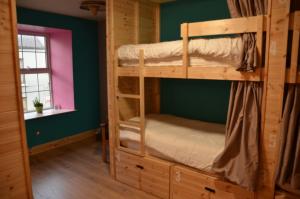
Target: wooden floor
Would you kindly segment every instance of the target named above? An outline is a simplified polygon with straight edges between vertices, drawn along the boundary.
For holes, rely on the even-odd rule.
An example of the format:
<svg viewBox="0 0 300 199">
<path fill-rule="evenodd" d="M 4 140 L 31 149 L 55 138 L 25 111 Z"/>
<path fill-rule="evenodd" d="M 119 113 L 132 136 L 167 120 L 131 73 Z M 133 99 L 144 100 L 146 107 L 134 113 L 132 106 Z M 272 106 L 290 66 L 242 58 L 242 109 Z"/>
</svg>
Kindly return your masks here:
<svg viewBox="0 0 300 199">
<path fill-rule="evenodd" d="M 115 181 L 109 176 L 108 169 L 108 165 L 102 162 L 101 157 L 101 150 L 100 143 L 95 141 L 95 139 L 90 139 L 70 145 L 31 157 L 31 169 L 34 197 L 34 199 L 130 199 L 156 199 L 155 197 L 148 195 L 143 192 L 137 190 Z"/>
</svg>

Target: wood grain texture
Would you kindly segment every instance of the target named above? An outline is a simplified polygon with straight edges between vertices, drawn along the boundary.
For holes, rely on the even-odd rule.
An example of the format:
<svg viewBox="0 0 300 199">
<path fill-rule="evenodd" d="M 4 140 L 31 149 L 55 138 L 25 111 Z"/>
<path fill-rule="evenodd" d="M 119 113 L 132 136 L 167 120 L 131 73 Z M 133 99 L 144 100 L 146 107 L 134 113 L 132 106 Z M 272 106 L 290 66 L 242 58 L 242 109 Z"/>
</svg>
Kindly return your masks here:
<svg viewBox="0 0 300 199">
<path fill-rule="evenodd" d="M 32 198 L 31 181 L 30 176 L 28 154 L 24 124 L 23 111 L 21 100 L 21 97 L 19 65 L 17 42 L 16 5 L 14 0 L 0 0 L 0 73 L 1 71 L 0 80 L 0 150 L 0 199 L 13 198 Z"/>
<path fill-rule="evenodd" d="M 101 158 L 101 143 L 92 138 L 79 142 L 75 143 L 40 154 L 31 157 L 31 166 L 33 186 L 34 196 L 35 199 L 82 199 L 84 198 L 93 199 L 156 199 L 157 198 L 143 192 L 116 181 L 110 177 L 109 165 L 103 162 Z"/>
<path fill-rule="evenodd" d="M 267 45 L 268 53 L 266 63 L 266 68 L 267 72 L 265 78 L 264 94 L 265 94 L 263 105 L 264 109 L 262 112 L 264 113 L 263 124 L 263 131 L 261 135 L 261 166 L 259 187 L 257 195 L 257 199 L 269 199 L 274 198 L 275 190 L 275 172 L 279 149 L 278 143 L 279 143 L 280 124 L 282 113 L 284 88 L 286 76 L 286 61 L 289 25 L 290 13 L 290 0 L 271 0 L 269 4 L 269 9 L 270 19 L 267 32 L 268 46 Z"/>
<path fill-rule="evenodd" d="M 171 199 L 222 199 L 254 199 L 254 193 L 246 190 L 238 186 L 225 181 L 218 178 L 218 177 L 202 173 L 195 170 L 191 169 L 181 166 L 175 166 L 170 170 L 172 170 L 171 175 Z"/>
</svg>

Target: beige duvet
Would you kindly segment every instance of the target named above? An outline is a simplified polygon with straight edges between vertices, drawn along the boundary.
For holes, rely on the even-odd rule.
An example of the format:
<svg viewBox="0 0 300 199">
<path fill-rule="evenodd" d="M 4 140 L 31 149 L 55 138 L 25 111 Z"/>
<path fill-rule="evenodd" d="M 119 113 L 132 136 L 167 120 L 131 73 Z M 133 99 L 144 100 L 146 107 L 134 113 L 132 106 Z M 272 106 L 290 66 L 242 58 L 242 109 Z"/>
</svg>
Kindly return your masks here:
<svg viewBox="0 0 300 199">
<path fill-rule="evenodd" d="M 209 171 L 216 156 L 223 150 L 225 143 L 225 126 L 220 124 L 210 123 L 193 120 L 185 119 L 169 115 L 148 115 L 146 121 L 145 141 L 147 153 L 154 156 L 168 160 L 174 161 L 189 166 L 203 170 Z M 138 149 L 140 140 L 140 135 L 128 130 L 120 129 L 120 137 L 121 145 L 133 149 Z M 132 119 L 136 120 L 137 118 Z"/>
<path fill-rule="evenodd" d="M 205 39 L 193 39 L 189 41 L 190 66 L 231 66 L 238 67 L 241 61 L 243 52 L 243 43 L 241 38 L 237 37 L 233 38 L 227 37 L 228 38 Z M 149 44 L 125 45 L 121 46 L 118 50 L 118 55 L 121 66 L 138 66 L 139 54 L 140 50 L 144 49 L 145 66 L 182 66 L 183 42 L 179 40 L 180 41 L 174 41 Z"/>
</svg>

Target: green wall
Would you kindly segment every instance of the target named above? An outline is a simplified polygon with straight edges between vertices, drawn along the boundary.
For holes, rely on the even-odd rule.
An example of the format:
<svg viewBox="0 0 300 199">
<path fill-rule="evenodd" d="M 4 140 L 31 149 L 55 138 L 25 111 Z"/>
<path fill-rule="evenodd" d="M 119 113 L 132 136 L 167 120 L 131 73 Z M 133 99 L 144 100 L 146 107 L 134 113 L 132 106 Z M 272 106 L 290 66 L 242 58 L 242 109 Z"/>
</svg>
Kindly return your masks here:
<svg viewBox="0 0 300 199">
<path fill-rule="evenodd" d="M 73 70 L 74 86 L 75 104 L 76 112 L 36 119 L 26 121 L 27 138 L 29 147 L 41 144 L 75 134 L 88 130 L 97 128 L 98 126 L 100 114 L 99 111 L 99 66 L 98 35 L 97 22 L 73 17 L 49 13 L 22 8 L 17 8 L 18 23 L 66 29 L 72 30 L 73 52 Z M 39 130 L 41 134 L 37 137 L 34 133 Z"/>
<path fill-rule="evenodd" d="M 161 79 L 161 112 L 163 113 L 172 114 L 184 117 L 206 121 L 222 123 L 226 123 L 226 118 L 228 105 L 230 86 L 230 82 L 223 81 L 195 80 L 163 79 Z M 161 5 L 161 41 L 177 40 L 180 39 L 180 24 L 186 22 L 190 22 L 210 20 L 216 19 L 229 18 L 229 12 L 227 6 L 226 0 L 178 0 L 175 2 L 167 3 Z"/>
</svg>

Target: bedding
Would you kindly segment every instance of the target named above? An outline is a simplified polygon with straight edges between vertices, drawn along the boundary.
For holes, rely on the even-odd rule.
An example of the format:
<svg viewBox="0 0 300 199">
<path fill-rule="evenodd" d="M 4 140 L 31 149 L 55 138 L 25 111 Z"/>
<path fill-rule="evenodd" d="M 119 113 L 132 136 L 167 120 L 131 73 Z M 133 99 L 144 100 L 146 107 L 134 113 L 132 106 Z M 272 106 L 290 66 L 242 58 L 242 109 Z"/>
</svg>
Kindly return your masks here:
<svg viewBox="0 0 300 199">
<path fill-rule="evenodd" d="M 169 115 L 158 115 L 149 115 L 146 117 L 145 142 L 146 152 L 151 155 L 167 160 L 181 163 L 188 166 L 207 171 L 210 171 L 213 162 L 217 155 L 223 150 L 225 143 L 225 126 L 220 124 L 211 123 L 193 120 L 185 119 Z M 120 128 L 120 138 L 121 146 L 139 150 L 140 135 L 129 130 Z M 133 121 L 139 119 L 133 117 Z"/>
<path fill-rule="evenodd" d="M 243 43 L 240 37 L 228 37 L 224 38 L 204 39 L 193 39 L 189 41 L 188 47 L 190 62 L 190 66 L 230 66 L 239 67 L 243 54 Z M 139 62 L 139 54 L 141 49 L 144 49 L 145 66 L 182 66 L 183 64 L 182 60 L 183 50 L 183 42 L 180 40 L 176 41 L 164 42 L 159 43 L 149 44 L 125 45 L 121 46 L 118 50 L 118 56 L 121 66 L 137 66 Z"/>
</svg>

